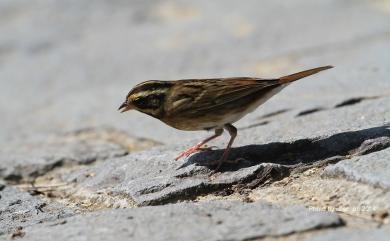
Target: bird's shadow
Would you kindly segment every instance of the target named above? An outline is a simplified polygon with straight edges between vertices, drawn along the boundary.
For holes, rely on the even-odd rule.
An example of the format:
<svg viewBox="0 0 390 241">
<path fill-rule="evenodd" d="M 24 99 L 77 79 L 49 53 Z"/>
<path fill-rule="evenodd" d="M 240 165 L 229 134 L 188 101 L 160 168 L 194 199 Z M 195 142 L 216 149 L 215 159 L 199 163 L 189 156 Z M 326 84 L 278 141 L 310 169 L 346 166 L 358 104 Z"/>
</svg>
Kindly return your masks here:
<svg viewBox="0 0 390 241">
<path fill-rule="evenodd" d="M 271 163 L 280 164 L 286 166 L 293 166 L 299 164 L 305 164 L 309 165 L 319 161 L 334 157 L 356 154 L 365 154 L 371 152 L 378 151 L 390 146 L 390 124 L 356 131 L 341 132 L 324 138 L 310 139 L 301 139 L 291 142 L 275 142 L 258 145 L 249 145 L 230 149 L 229 160 L 237 160 L 237 163 L 225 163 L 219 171 L 234 171 L 239 169 L 256 165 L 262 163 Z M 211 169 L 215 169 L 215 166 L 211 166 L 210 163 L 214 162 L 220 158 L 224 150 L 221 149 L 217 150 L 209 150 L 192 155 L 187 160 L 179 169 L 194 164 L 200 166 L 207 166 Z M 383 139 L 381 142 L 379 138 Z"/>
</svg>

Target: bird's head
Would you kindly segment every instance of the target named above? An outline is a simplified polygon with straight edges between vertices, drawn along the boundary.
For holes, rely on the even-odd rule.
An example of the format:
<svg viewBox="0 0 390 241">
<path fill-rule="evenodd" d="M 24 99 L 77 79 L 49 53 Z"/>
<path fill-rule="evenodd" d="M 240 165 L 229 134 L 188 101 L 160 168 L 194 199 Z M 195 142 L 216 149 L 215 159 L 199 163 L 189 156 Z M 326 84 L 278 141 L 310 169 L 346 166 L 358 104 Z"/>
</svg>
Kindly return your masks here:
<svg viewBox="0 0 390 241">
<path fill-rule="evenodd" d="M 118 110 L 124 112 L 134 109 L 149 115 L 156 117 L 163 115 L 163 109 L 166 96 L 170 89 L 172 85 L 172 83 L 165 81 L 150 80 L 145 82 L 144 82 L 137 85 L 129 92 L 124 103 L 121 104 Z"/>
</svg>

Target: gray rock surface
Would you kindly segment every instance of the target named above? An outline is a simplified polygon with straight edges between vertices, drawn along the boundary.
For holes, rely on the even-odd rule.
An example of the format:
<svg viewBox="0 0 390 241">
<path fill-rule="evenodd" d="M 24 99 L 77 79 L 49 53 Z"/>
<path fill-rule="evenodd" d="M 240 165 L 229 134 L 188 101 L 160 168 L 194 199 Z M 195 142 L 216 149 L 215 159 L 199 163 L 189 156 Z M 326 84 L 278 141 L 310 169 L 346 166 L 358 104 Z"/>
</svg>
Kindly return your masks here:
<svg viewBox="0 0 390 241">
<path fill-rule="evenodd" d="M 308 239 L 307 241 L 336 241 L 340 240 L 340 241 L 344 240 L 357 241 L 386 241 L 389 239 L 390 235 L 390 227 L 386 226 L 387 227 L 384 227 L 372 230 L 358 230 L 354 229 L 350 230 L 339 230 L 327 233 L 327 234 L 317 236 L 313 238 Z"/>
<path fill-rule="evenodd" d="M 388 189 L 390 188 L 390 178 L 389 174 L 390 166 L 390 148 L 377 152 L 373 153 L 363 156 L 355 157 L 351 159 L 341 161 L 336 164 L 327 167 L 324 172 L 324 175 L 334 177 L 341 177 L 345 178 L 349 180 L 357 181 Z M 390 138 L 389 137 L 386 142 L 390 142 Z"/>
<path fill-rule="evenodd" d="M 99 140 L 87 140 L 71 137 L 64 137 L 39 143 L 29 143 L 7 150 L 8 151 L 2 150 L 0 153 L 0 177 L 10 181 L 19 181 L 23 179 L 27 181 L 42 175 L 51 170 L 58 167 L 68 165 L 85 165 L 96 161 L 119 156 L 124 156 L 128 151 L 117 144 Z"/>
<path fill-rule="evenodd" d="M 174 201 L 191 199 L 197 196 L 223 190 L 229 188 L 235 184 L 245 184 L 253 188 L 267 182 L 279 180 L 287 176 L 297 168 L 307 167 L 326 160 L 337 160 L 353 154 L 357 155 L 379 150 L 390 146 L 388 139 L 390 132 L 386 127 L 378 127 L 354 132 L 346 132 L 317 139 L 303 139 L 288 143 L 275 142 L 262 145 L 255 145 L 245 146 L 233 149 L 230 156 L 230 160 L 239 160 L 234 164 L 225 164 L 221 173 L 209 176 L 213 166 L 208 166 L 209 162 L 220 158 L 222 151 L 209 151 L 193 155 L 183 163 L 173 161 L 175 153 L 166 147 L 156 148 L 152 151 L 146 151 L 132 154 L 100 163 L 90 168 L 86 168 L 64 177 L 64 181 L 77 183 L 81 188 L 95 192 L 104 190 L 113 194 L 129 196 L 138 205 L 151 205 L 162 204 Z M 92 177 L 87 173 L 95 173 Z M 384 173 L 389 170 L 383 169 Z"/>
<path fill-rule="evenodd" d="M 341 219 L 334 213 L 308 211 L 304 208 L 295 206 L 283 208 L 260 202 L 250 203 L 215 201 L 214 202 L 194 204 L 188 203 L 123 210 L 114 210 L 99 212 L 67 218 L 57 226 L 55 221 L 24 230 L 26 234 L 24 240 L 95 240 L 202 240 L 246 240 L 268 236 L 282 236 L 297 232 L 306 231 L 321 228 L 326 228 L 343 225 Z"/>
<path fill-rule="evenodd" d="M 32 196 L 26 192 L 22 192 L 12 187 L 0 187 L 0 236 L 15 231 L 19 228 L 24 228 L 36 224 L 49 221 L 53 221 L 73 215 L 75 213 L 70 209 L 68 209 L 59 204 L 49 203 L 44 201 L 37 197 Z"/>
</svg>

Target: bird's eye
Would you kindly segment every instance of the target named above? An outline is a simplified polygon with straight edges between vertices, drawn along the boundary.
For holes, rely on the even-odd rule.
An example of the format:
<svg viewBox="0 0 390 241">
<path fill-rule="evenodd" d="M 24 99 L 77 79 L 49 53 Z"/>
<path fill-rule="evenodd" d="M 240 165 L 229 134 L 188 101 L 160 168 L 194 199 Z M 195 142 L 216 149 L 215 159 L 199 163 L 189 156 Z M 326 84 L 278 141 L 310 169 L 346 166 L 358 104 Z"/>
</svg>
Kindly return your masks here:
<svg viewBox="0 0 390 241">
<path fill-rule="evenodd" d="M 132 101 L 135 106 L 137 106 L 137 107 L 142 109 L 147 108 L 147 103 L 146 98 L 140 97 L 137 98 Z"/>
<path fill-rule="evenodd" d="M 160 100 L 155 98 L 150 98 L 149 101 L 150 105 L 153 106 L 158 107 L 160 104 Z"/>
</svg>

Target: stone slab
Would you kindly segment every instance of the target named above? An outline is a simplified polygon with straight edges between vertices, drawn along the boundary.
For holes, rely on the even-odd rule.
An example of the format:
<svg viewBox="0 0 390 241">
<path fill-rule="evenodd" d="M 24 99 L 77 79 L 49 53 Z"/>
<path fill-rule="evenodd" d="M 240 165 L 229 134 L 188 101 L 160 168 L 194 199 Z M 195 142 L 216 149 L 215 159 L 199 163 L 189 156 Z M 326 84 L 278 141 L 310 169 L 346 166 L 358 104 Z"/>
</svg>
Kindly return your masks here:
<svg viewBox="0 0 390 241">
<path fill-rule="evenodd" d="M 60 222 L 45 223 L 26 229 L 23 240 L 86 240 L 151 240 L 155 241 L 162 240 L 247 240 L 271 236 L 281 236 L 304 231 L 339 226 L 343 225 L 341 219 L 334 213 L 309 211 L 302 207 L 295 206 L 283 208 L 264 203 L 250 203 L 216 201 L 208 203 L 185 203 L 152 207 L 146 207 L 134 209 L 121 209 L 96 212 L 67 218 Z"/>
<path fill-rule="evenodd" d="M 18 229 L 30 226 L 43 222 L 59 220 L 59 219 L 73 215 L 73 211 L 59 204 L 50 203 L 46 202 L 35 196 L 31 196 L 29 193 L 20 191 L 15 188 L 3 186 L 0 191 L 0 235 L 16 231 Z"/>
<path fill-rule="evenodd" d="M 390 189 L 390 148 L 366 155 L 353 158 L 341 161 L 336 164 L 327 167 L 324 172 L 324 176 L 335 177 L 341 177 L 346 179 L 364 183 L 368 183 L 368 184 L 386 189 Z"/>
<path fill-rule="evenodd" d="M 86 165 L 97 161 L 101 161 L 113 157 L 126 155 L 128 150 L 120 145 L 106 140 L 92 139 L 85 139 L 70 135 L 72 136 L 48 137 L 45 141 L 27 142 L 21 142 L 17 145 L 12 146 L 10 145 L 0 151 L 0 178 L 13 182 L 26 181 L 30 181 L 37 177 L 42 175 L 55 168 L 63 166 L 80 165 Z"/>
<path fill-rule="evenodd" d="M 307 239 L 307 241 L 342 241 L 346 240 L 351 241 L 385 241 L 389 240 L 390 234 L 390 227 L 388 226 L 383 226 L 383 227 L 376 229 L 361 230 L 358 229 L 336 230 Z"/>
<path fill-rule="evenodd" d="M 91 167 L 87 167 L 62 177 L 65 182 L 76 183 L 80 187 L 93 192 L 104 191 L 117 195 L 125 195 L 134 200 L 137 205 L 156 205 L 168 203 L 178 200 L 187 200 L 203 194 L 210 193 L 228 188 L 235 184 L 242 184 L 249 185 L 253 188 L 266 182 L 279 180 L 289 175 L 295 168 L 313 165 L 318 162 L 329 160 L 344 159 L 353 154 L 359 155 L 377 151 L 390 146 L 390 131 L 385 127 L 376 127 L 364 130 L 340 133 L 326 137 L 311 139 L 303 139 L 290 142 L 273 142 L 262 145 L 251 145 L 233 148 L 229 157 L 230 160 L 237 160 L 237 163 L 228 163 L 223 166 L 219 173 L 209 176 L 215 167 L 208 164 L 213 161 L 218 160 L 222 154 L 223 150 L 208 151 L 195 154 L 184 160 L 174 161 L 173 159 L 176 154 L 169 146 L 164 146 L 145 151 L 130 154 L 123 157 L 110 159 Z"/>
</svg>

